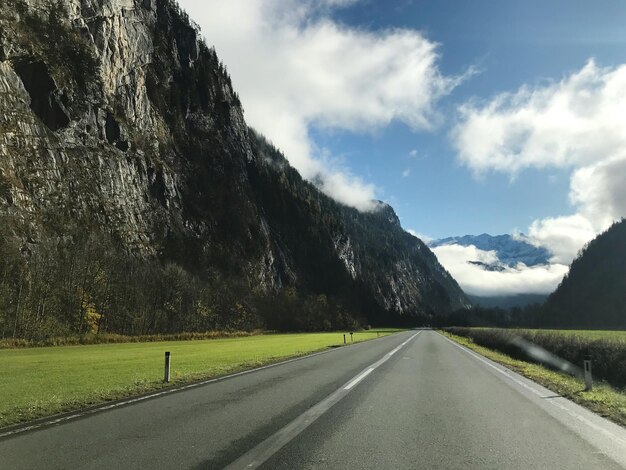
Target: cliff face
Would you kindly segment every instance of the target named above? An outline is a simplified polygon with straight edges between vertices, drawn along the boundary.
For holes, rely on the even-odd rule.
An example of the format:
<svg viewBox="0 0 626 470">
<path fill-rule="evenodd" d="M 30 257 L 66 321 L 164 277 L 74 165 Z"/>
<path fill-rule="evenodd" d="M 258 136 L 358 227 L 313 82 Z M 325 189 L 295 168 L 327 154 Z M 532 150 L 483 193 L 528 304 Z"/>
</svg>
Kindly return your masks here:
<svg viewBox="0 0 626 470">
<path fill-rule="evenodd" d="M 241 104 L 219 59 L 201 40 L 183 12 L 167 0 L 4 0 L 0 6 L 0 213 L 25 248 L 46 239 L 65 236 L 69 226 L 82 231 L 107 231 L 136 257 L 174 261 L 194 272 L 215 271 L 233 273 L 267 293 L 291 285 L 309 292 L 341 295 L 347 290 L 358 292 L 385 310 L 405 315 L 443 311 L 467 305 L 464 294 L 423 243 L 402 230 L 390 206 L 371 214 L 363 214 L 332 201 L 302 179 L 275 150 L 246 126 Z"/>
<path fill-rule="evenodd" d="M 258 163 L 250 174 L 258 206 L 262 207 L 273 235 L 272 244 L 279 251 L 297 280 L 315 291 L 336 294 L 346 290 L 357 291 L 362 298 L 371 298 L 386 311 L 409 315 L 436 314 L 467 307 L 469 303 L 456 282 L 438 262 L 435 256 L 423 242 L 403 230 L 393 208 L 379 201 L 377 212 L 364 213 L 337 203 L 324 195 L 311 184 L 302 180 L 298 173 L 290 167 L 282 155 L 265 142 L 263 138 L 254 134 L 254 154 L 258 156 Z"/>
<path fill-rule="evenodd" d="M 25 221 L 52 218 L 62 222 L 78 220 L 112 228 L 135 252 L 154 255 L 166 249 L 168 237 L 183 233 L 211 241 L 214 226 L 223 215 L 209 209 L 224 206 L 210 199 L 211 192 L 222 192 L 240 200 L 254 213 L 246 197 L 245 167 L 252 159 L 242 110 L 214 53 L 198 41 L 196 33 L 164 2 L 122 0 L 57 2 L 10 0 L 2 6 L 2 48 L 5 59 L 0 66 L 0 104 L 2 111 L 1 159 L 3 185 L 11 187 L 7 208 Z M 210 180 L 201 180 L 199 169 L 212 173 Z M 208 218 L 200 217 L 202 211 L 212 212 Z M 208 188 L 197 192 L 194 184 Z"/>
</svg>

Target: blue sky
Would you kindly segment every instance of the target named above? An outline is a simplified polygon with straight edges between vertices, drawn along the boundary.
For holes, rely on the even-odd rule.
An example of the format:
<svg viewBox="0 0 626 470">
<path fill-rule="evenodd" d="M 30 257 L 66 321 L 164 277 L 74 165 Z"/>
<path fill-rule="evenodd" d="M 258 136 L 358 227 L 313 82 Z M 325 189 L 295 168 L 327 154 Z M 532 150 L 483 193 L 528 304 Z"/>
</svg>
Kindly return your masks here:
<svg viewBox="0 0 626 470">
<path fill-rule="evenodd" d="M 243 102 L 247 122 L 275 143 L 304 177 L 321 181 L 321 189 L 338 200 L 363 210 L 372 210 L 371 198 L 379 198 L 395 207 L 405 229 L 433 238 L 467 234 L 525 233 L 531 243 L 547 247 L 554 255 L 550 265 L 535 270 L 522 266 L 500 276 L 479 272 L 468 261 L 491 258 L 492 254 L 455 247 L 434 249 L 440 260 L 468 291 L 485 293 L 485 289 L 472 286 L 466 279 L 477 279 L 490 286 L 487 293 L 548 292 L 557 285 L 579 248 L 614 221 L 626 215 L 626 82 L 626 0 L 583 1 L 315 0 L 181 0 L 181 4 L 201 27 L 205 37 L 225 63 Z"/>
<path fill-rule="evenodd" d="M 579 69 L 593 56 L 601 65 L 616 65 L 626 62 L 626 1 L 595 2 L 583 1 L 512 1 L 389 0 L 358 3 L 337 12 L 337 20 L 359 28 L 380 29 L 401 27 L 420 30 L 430 39 L 440 44 L 440 66 L 443 73 L 453 76 L 474 65 L 479 72 L 454 90 L 440 105 L 452 108 L 458 103 L 473 97 L 487 98 L 498 93 L 516 89 L 525 84 L 560 79 L 566 74 Z M 450 126 L 444 124 L 436 133 L 414 132 L 401 123 L 395 123 L 371 136 L 348 133 L 315 135 L 316 140 L 347 158 L 348 166 L 381 189 L 381 198 L 393 205 L 406 227 L 436 238 L 452 235 L 488 233 L 495 234 L 525 231 L 532 220 L 574 212 L 568 200 L 569 171 L 560 169 L 545 171 L 526 170 L 512 180 L 508 175 L 491 174 L 479 179 L 473 178 L 470 170 L 458 165 L 447 135 Z M 419 158 L 409 158 L 409 151 L 418 150 Z M 402 179 L 402 172 L 408 168 L 411 175 Z"/>
</svg>

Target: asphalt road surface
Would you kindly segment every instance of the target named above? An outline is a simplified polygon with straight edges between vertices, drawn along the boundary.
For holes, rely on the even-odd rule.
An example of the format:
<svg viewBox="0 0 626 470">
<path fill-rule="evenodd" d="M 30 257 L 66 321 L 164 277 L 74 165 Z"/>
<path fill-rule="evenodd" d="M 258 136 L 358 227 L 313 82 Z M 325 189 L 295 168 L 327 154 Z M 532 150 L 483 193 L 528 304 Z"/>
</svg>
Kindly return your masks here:
<svg viewBox="0 0 626 470">
<path fill-rule="evenodd" d="M 0 469 L 78 469 L 243 468 L 298 469 L 302 468 L 425 469 L 609 469 L 626 468 L 626 430 L 580 407 L 429 330 L 416 330 L 346 347 L 175 392 L 0 437 Z"/>
</svg>

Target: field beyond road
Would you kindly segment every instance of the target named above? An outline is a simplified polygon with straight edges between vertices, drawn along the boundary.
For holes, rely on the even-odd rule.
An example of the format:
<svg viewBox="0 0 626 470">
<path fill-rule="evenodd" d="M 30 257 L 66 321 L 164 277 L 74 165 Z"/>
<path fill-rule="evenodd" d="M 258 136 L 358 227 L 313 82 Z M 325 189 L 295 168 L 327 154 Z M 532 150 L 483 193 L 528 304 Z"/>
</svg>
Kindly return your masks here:
<svg viewBox="0 0 626 470">
<path fill-rule="evenodd" d="M 518 328 L 510 330 L 522 334 L 555 335 L 570 338 L 578 338 L 581 340 L 601 340 L 605 341 L 626 343 L 626 331 L 622 330 L 574 330 L 552 329 L 516 329 Z M 477 330 L 484 329 L 484 330 L 497 329 L 495 328 L 473 328 Z"/>
<path fill-rule="evenodd" d="M 0 350 L 0 362 L 3 368 L 3 378 L 0 382 L 0 427 L 33 419 L 163 388 L 164 352 L 171 351 L 171 384 L 180 384 L 240 371 L 288 358 L 343 345 L 343 332 L 325 333 L 275 334 L 204 340 L 47 347 Z M 354 341 L 358 342 L 401 331 L 392 329 L 375 329 L 354 333 Z"/>
</svg>

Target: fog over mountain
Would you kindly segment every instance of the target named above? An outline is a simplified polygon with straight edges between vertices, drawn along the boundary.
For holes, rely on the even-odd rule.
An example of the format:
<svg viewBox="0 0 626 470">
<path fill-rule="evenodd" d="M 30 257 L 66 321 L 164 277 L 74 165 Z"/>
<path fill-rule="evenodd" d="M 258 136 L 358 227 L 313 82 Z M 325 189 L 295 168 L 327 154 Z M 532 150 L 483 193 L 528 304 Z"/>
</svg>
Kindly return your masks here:
<svg viewBox="0 0 626 470">
<path fill-rule="evenodd" d="M 469 235 L 432 240 L 428 242 L 440 261 L 453 275 L 464 289 L 476 299 L 483 297 L 495 298 L 490 301 L 478 302 L 487 305 L 493 305 L 496 297 L 502 299 L 497 305 L 522 304 L 536 301 L 554 290 L 567 271 L 567 266 L 554 261 L 554 255 L 547 249 L 534 243 L 529 237 L 522 235 L 503 235 L 493 236 L 486 234 L 475 236 Z"/>
</svg>

